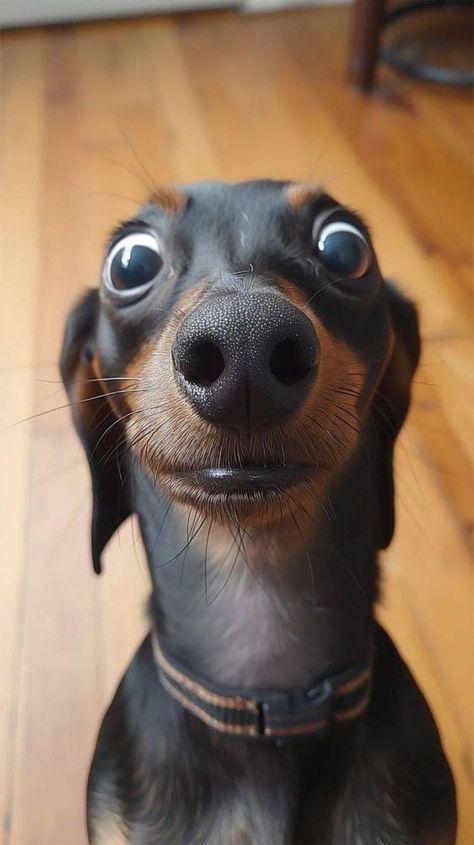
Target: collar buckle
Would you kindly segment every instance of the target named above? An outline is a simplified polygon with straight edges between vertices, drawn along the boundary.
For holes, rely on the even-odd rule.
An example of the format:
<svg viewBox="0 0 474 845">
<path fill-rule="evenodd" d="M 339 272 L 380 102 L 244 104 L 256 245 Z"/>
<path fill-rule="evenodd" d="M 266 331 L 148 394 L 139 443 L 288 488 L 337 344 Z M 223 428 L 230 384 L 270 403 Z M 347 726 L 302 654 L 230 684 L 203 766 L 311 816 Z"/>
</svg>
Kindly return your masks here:
<svg viewBox="0 0 474 845">
<path fill-rule="evenodd" d="M 260 716 L 259 735 L 266 737 L 294 737 L 316 733 L 320 734 L 326 731 L 329 726 L 331 713 L 333 708 L 334 690 L 333 686 L 328 679 L 305 692 L 285 691 L 276 691 L 262 697 L 258 704 Z"/>
</svg>

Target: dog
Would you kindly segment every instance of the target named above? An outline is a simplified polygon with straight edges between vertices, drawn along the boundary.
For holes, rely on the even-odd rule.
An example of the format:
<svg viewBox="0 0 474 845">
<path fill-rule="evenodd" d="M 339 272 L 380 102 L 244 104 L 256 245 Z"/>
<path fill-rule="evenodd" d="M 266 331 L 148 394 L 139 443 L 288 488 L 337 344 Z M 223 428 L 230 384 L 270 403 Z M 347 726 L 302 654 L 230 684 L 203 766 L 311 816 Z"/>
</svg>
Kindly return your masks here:
<svg viewBox="0 0 474 845">
<path fill-rule="evenodd" d="M 88 782 L 87 812 L 90 843 L 147 845 L 308 845 L 438 845 L 455 842 L 456 802 L 453 780 L 430 709 L 392 642 L 373 617 L 378 591 L 378 552 L 389 545 L 394 531 L 393 448 L 409 407 L 411 383 L 421 353 L 416 307 L 381 275 L 368 230 L 361 218 L 313 184 L 261 180 L 239 184 L 207 183 L 157 190 L 140 212 L 111 233 L 99 287 L 88 292 L 67 320 L 60 369 L 70 401 L 74 423 L 87 455 L 92 481 L 92 559 L 98 573 L 103 549 L 121 523 L 133 512 L 138 518 L 151 576 L 150 631 L 125 673 L 101 726 Z"/>
</svg>

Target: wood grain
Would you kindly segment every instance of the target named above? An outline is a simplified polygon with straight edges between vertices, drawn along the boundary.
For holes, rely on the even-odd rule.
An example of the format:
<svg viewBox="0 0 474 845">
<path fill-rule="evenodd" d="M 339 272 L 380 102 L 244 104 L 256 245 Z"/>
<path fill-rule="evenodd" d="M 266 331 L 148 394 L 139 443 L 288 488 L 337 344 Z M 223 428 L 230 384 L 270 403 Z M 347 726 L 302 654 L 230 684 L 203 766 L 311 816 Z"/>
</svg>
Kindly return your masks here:
<svg viewBox="0 0 474 845">
<path fill-rule="evenodd" d="M 460 808 L 459 845 L 474 844 L 473 781 L 473 584 L 470 557 L 473 530 L 474 366 L 472 271 L 472 103 L 465 93 L 412 82 L 383 69 L 378 90 L 369 99 L 347 88 L 344 77 L 348 14 L 343 8 L 244 18 L 230 12 L 10 32 L 2 35 L 2 353 L 1 357 L 3 506 L 2 511 L 2 636 L 0 642 L 1 827 L 4 845 L 84 845 L 84 779 L 100 716 L 145 627 L 146 569 L 135 526 L 123 527 L 105 554 L 106 577 L 99 581 L 92 576 L 87 545 L 89 500 L 87 474 L 65 407 L 21 423 L 24 418 L 64 404 L 56 364 L 65 314 L 81 290 L 97 281 L 104 238 L 114 223 L 130 214 L 155 184 L 214 178 L 291 177 L 319 182 L 369 219 L 382 266 L 420 305 L 425 342 L 423 360 L 417 375 L 412 412 L 397 453 L 397 537 L 383 560 L 384 595 L 379 612 L 414 671 L 434 709 L 457 778 Z"/>
</svg>

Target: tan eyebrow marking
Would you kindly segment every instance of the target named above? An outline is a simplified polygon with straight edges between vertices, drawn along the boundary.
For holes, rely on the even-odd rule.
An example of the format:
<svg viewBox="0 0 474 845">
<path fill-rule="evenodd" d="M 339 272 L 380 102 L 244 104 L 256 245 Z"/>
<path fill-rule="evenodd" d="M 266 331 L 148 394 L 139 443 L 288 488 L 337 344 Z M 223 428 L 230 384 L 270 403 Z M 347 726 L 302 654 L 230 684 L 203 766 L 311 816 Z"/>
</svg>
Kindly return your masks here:
<svg viewBox="0 0 474 845">
<path fill-rule="evenodd" d="M 323 193 L 321 186 L 310 182 L 299 182 L 291 185 L 287 190 L 287 195 L 290 205 L 292 205 L 295 210 L 299 209 L 311 200 L 313 200 Z"/>
<path fill-rule="evenodd" d="M 156 189 L 150 197 L 150 201 L 161 208 L 167 213 L 171 215 L 177 215 L 182 211 L 186 203 L 186 198 L 178 188 L 171 186 L 167 187 L 163 186 Z"/>
</svg>

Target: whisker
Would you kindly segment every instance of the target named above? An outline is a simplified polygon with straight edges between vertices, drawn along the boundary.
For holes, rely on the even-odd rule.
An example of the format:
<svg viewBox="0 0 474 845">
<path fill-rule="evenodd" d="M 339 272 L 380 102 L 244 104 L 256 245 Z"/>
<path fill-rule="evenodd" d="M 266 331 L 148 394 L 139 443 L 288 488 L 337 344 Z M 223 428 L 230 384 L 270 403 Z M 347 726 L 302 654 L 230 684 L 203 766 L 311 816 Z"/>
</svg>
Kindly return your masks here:
<svg viewBox="0 0 474 845">
<path fill-rule="evenodd" d="M 334 543 L 330 543 L 331 547 L 336 553 L 339 558 L 343 563 L 346 569 L 350 576 L 362 595 L 366 596 L 366 591 L 360 582 L 346 559 Z"/>
<path fill-rule="evenodd" d="M 90 191 L 84 192 L 85 196 L 102 196 L 121 199 L 131 203 L 136 207 L 142 204 L 143 200 L 138 198 L 120 194 L 118 193 L 101 190 L 94 190 Z"/>
<path fill-rule="evenodd" d="M 205 599 L 206 607 L 208 604 L 208 581 L 207 568 L 208 548 L 211 530 L 212 529 L 213 521 L 211 517 L 207 534 L 205 546 L 204 565 L 204 581 Z"/>
<path fill-rule="evenodd" d="M 79 383 L 88 383 L 108 381 L 115 381 L 117 380 L 122 381 L 131 380 L 135 381 L 139 381 L 146 380 L 142 377 L 135 377 L 118 376 L 114 377 L 110 377 L 90 378 L 80 381 Z"/>
<path fill-rule="evenodd" d="M 187 535 L 187 545 L 183 557 L 181 565 L 180 582 L 180 588 L 183 585 L 184 571 L 186 561 L 191 542 L 189 538 L 189 526 L 191 514 L 191 511 L 189 511 L 187 521 L 187 527 L 186 531 Z M 197 511 L 194 516 L 192 528 L 193 532 L 199 515 Z"/>
<path fill-rule="evenodd" d="M 79 502 L 70 515 L 63 529 L 48 554 L 48 559 L 52 560 L 57 552 L 75 521 L 81 512 L 82 509 L 90 494 L 89 488 L 88 487 L 80 498 Z"/>
<path fill-rule="evenodd" d="M 115 123 L 125 142 L 131 151 L 142 172 L 149 183 L 149 187 L 153 193 L 158 188 L 156 181 L 151 174 L 139 156 L 136 148 L 120 123 L 114 111 L 112 109 L 112 115 Z"/>
<path fill-rule="evenodd" d="M 290 514 L 297 530 L 301 537 L 303 544 L 307 560 L 310 573 L 312 593 L 313 599 L 313 603 L 316 604 L 316 589 L 314 572 L 312 563 L 309 551 L 304 536 L 293 512 L 290 506 Z M 293 496 L 290 495 L 291 500 L 296 504 L 297 504 Z"/>
<path fill-rule="evenodd" d="M 60 478 L 64 474 L 77 467 L 82 465 L 84 459 L 80 458 L 55 471 L 32 481 L 31 489 L 34 490 L 40 487 L 44 484 L 54 479 Z"/>
<path fill-rule="evenodd" d="M 145 392 L 144 389 L 124 388 L 125 389 L 103 393 L 72 402 L 69 402 L 44 411 L 38 412 L 30 416 L 17 421 L 11 424 L 8 428 L 11 428 L 24 423 L 41 417 L 54 412 L 68 408 L 75 407 L 79 405 L 99 399 L 107 398 L 109 396 L 126 393 Z"/>
<path fill-rule="evenodd" d="M 107 435 L 113 428 L 124 420 L 138 413 L 137 411 L 132 411 L 119 417 L 114 420 L 110 426 L 108 426 L 99 438 L 91 454 L 91 460 L 97 451 L 100 444 Z"/>
<path fill-rule="evenodd" d="M 104 156 L 99 156 L 100 160 L 107 162 L 116 166 L 122 169 L 130 174 L 135 177 L 146 190 L 149 190 L 149 185 L 144 180 L 142 175 L 140 175 L 138 171 L 133 168 L 127 163 L 121 162 L 117 160 Z"/>
<path fill-rule="evenodd" d="M 337 547 L 332 543 L 330 543 L 332 549 L 333 548 L 340 560 L 344 563 L 345 567 L 354 583 L 358 588 L 362 595 L 366 595 L 366 591 L 360 583 L 357 577 L 350 566 L 345 558 Z M 295 501 L 295 504 L 316 524 L 317 524 L 315 519 L 307 510 L 301 503 Z"/>
<path fill-rule="evenodd" d="M 187 541 L 185 545 L 182 549 L 165 562 L 158 565 L 158 569 L 168 565 L 177 559 L 182 554 L 187 550 L 192 541 L 197 535 L 206 521 L 208 517 L 204 516 L 200 523 L 198 527 Z"/>
<path fill-rule="evenodd" d="M 150 559 L 153 559 L 153 555 L 161 532 L 164 526 L 173 504 L 172 500 L 169 500 L 163 519 L 158 530 L 156 534 L 152 545 Z"/>
<path fill-rule="evenodd" d="M 318 298 L 321 294 L 334 284 L 338 283 L 344 279 L 344 277 L 340 277 L 330 281 L 317 291 L 305 302 L 303 306 L 303 310 L 305 310 L 311 302 Z"/>
<path fill-rule="evenodd" d="M 247 530 L 243 526 L 239 524 L 235 518 L 231 516 L 232 521 L 235 526 L 240 537 L 240 549 L 244 563 L 259 587 L 265 594 L 273 606 L 276 612 L 283 618 L 283 614 L 280 607 L 271 594 L 266 588 L 255 570 L 251 565 L 242 540 L 242 533 L 246 534 L 252 542 L 255 542 Z M 229 529 L 232 534 L 232 529 Z"/>
<path fill-rule="evenodd" d="M 229 572 L 224 582 L 216 594 L 212 598 L 208 604 L 208 607 L 214 603 L 220 596 L 227 585 L 234 571 L 239 555 L 239 549 L 236 542 L 237 550 Z"/>
</svg>

